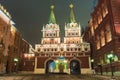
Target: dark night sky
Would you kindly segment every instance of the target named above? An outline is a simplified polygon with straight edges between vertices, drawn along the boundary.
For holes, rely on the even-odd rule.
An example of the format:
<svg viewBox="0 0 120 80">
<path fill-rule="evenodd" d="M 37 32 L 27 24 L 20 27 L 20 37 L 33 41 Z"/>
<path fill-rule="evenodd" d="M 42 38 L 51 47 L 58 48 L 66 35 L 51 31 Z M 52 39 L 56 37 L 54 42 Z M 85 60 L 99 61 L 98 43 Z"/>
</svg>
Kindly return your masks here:
<svg viewBox="0 0 120 80">
<path fill-rule="evenodd" d="M 49 16 L 50 12 L 50 7 L 53 3 L 55 6 L 54 12 L 55 14 L 58 25 L 59 24 L 61 28 L 62 31 L 64 29 L 65 22 L 68 22 L 69 20 L 69 16 L 70 12 L 69 5 L 70 4 L 72 3 L 74 6 L 74 11 L 77 22 L 80 22 L 81 26 L 83 27 L 87 26 L 88 22 L 90 18 L 91 9 L 93 5 L 93 1 L 95 0 L 0 0 L 0 2 L 7 10 L 11 15 L 12 16 L 12 20 L 17 24 L 15 26 L 22 35 L 24 39 L 28 41 L 28 42 L 34 46 L 34 44 L 39 43 L 41 43 L 40 42 L 42 35 L 41 30 L 43 25 L 48 23 Z M 63 37 L 65 35 L 62 33 Z"/>
</svg>

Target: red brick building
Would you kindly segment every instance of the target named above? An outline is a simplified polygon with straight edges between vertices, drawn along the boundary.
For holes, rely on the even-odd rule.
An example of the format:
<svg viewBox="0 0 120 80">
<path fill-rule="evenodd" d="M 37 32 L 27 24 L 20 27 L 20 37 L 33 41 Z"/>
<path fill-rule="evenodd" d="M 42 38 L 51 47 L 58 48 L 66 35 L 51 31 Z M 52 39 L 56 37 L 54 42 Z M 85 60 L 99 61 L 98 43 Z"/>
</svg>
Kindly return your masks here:
<svg viewBox="0 0 120 80">
<path fill-rule="evenodd" d="M 89 43 L 83 42 L 82 40 L 81 33 L 81 29 L 80 24 L 79 24 L 76 22 L 73 10 L 73 5 L 70 5 L 70 19 L 69 23 L 65 24 L 65 36 L 63 41 L 62 43 L 62 38 L 60 36 L 60 30 L 59 26 L 56 22 L 54 12 L 53 13 L 54 6 L 51 6 L 51 12 L 50 17 L 48 23 L 49 24 L 44 25 L 42 30 L 43 36 L 41 42 L 41 44 L 36 44 L 35 46 L 36 54 L 35 61 L 35 65 L 34 72 L 37 73 L 61 73 L 78 74 L 91 73 L 90 55 L 90 47 Z"/>
<path fill-rule="evenodd" d="M 29 53 L 29 46 L 30 44 L 22 38 L 21 33 L 16 29 L 15 24 L 12 20 L 10 15 L 4 7 L 0 4 L 0 73 L 4 73 L 20 71 L 21 69 L 21 63 L 23 59 L 24 55 L 24 53 Z"/>
<path fill-rule="evenodd" d="M 101 75 L 104 71 L 105 74 L 108 74 L 108 72 L 112 72 L 112 75 L 115 74 L 119 73 L 120 69 L 120 14 L 120 0 L 98 0 L 98 2 L 94 9 L 95 10 L 91 13 L 91 17 L 92 17 L 89 22 L 88 26 L 85 31 L 84 34 L 84 38 L 83 36 L 84 41 L 90 42 L 92 47 L 91 48 L 92 53 L 92 57 L 94 60 L 94 68 L 98 74 L 100 71 Z"/>
<path fill-rule="evenodd" d="M 11 30 L 10 32 L 11 25 L 13 25 L 14 24 L 12 20 L 11 21 L 11 16 L 10 15 L 4 7 L 0 4 L 0 44 L 2 48 L 0 51 L 0 73 L 5 73 L 6 72 L 7 58 L 9 54 L 9 45 L 11 45 L 10 40 L 11 42 L 10 38 L 10 36 Z"/>
<path fill-rule="evenodd" d="M 20 44 L 20 51 L 19 60 L 20 58 L 19 63 L 19 71 L 34 71 L 34 67 L 35 57 L 34 58 L 35 55 L 34 54 L 29 52 L 30 44 L 26 41 L 23 39 L 21 39 L 20 42 L 21 46 Z"/>
</svg>

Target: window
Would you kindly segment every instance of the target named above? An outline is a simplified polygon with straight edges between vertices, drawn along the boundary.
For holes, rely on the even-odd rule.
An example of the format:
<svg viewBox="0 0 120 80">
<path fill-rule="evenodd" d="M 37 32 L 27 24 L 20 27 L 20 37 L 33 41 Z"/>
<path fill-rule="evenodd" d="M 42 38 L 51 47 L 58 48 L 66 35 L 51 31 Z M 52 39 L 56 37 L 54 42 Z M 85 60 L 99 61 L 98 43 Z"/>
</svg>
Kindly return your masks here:
<svg viewBox="0 0 120 80">
<path fill-rule="evenodd" d="M 54 35 L 55 36 L 56 36 L 55 32 Z"/>
<path fill-rule="evenodd" d="M 63 51 L 63 48 L 61 48 L 61 51 Z"/>
<path fill-rule="evenodd" d="M 99 8 L 98 15 L 98 23 L 100 24 L 102 20 L 102 16 L 101 11 Z"/>
<path fill-rule="evenodd" d="M 47 43 L 45 42 L 44 42 L 45 44 Z"/>
<path fill-rule="evenodd" d="M 53 49 L 50 50 L 53 51 Z"/>
<path fill-rule="evenodd" d="M 46 36 L 49 36 L 47 33 Z"/>
<path fill-rule="evenodd" d="M 101 31 L 101 46 L 104 46 L 105 44 L 105 36 L 104 31 Z"/>
<path fill-rule="evenodd" d="M 75 34 L 78 35 L 78 33 Z"/>
<path fill-rule="evenodd" d="M 57 49 L 54 50 L 57 51 Z"/>
<path fill-rule="evenodd" d="M 68 41 L 68 45 L 70 42 L 71 41 Z"/>
<path fill-rule="evenodd" d="M 106 2 L 105 1 L 102 5 L 102 14 L 104 18 L 108 12 L 108 10 Z"/>
<path fill-rule="evenodd" d="M 82 49 L 78 48 L 78 52 L 79 51 Z"/>
<path fill-rule="evenodd" d="M 113 59 L 115 60 L 113 61 L 118 61 L 118 57 L 117 54 L 115 54 Z"/>
<path fill-rule="evenodd" d="M 85 48 L 85 51 L 88 51 L 88 48 Z"/>
<path fill-rule="evenodd" d="M 57 43 L 55 40 L 55 45 Z"/>
<path fill-rule="evenodd" d="M 46 49 L 43 50 L 46 51 Z"/>
<path fill-rule="evenodd" d="M 103 56 L 100 56 L 100 62 L 103 66 L 104 62 Z"/>
<path fill-rule="evenodd" d="M 75 48 L 75 51 L 77 51 L 77 48 Z"/>
<path fill-rule="evenodd" d="M 52 34 L 49 35 L 52 36 Z"/>
<path fill-rule="evenodd" d="M 96 41 L 96 46 L 98 50 L 100 47 L 100 39 L 98 35 L 97 34 Z"/>
<path fill-rule="evenodd" d="M 79 43 L 79 41 L 76 41 L 76 43 Z"/>
<path fill-rule="evenodd" d="M 73 27 L 74 27 L 74 25 L 70 25 Z"/>
<path fill-rule="evenodd" d="M 72 47 L 71 50 L 72 51 L 73 51 Z"/>
<path fill-rule="evenodd" d="M 71 34 L 74 35 L 74 33 Z"/>
<path fill-rule="evenodd" d="M 98 26 L 97 19 L 96 20 L 97 16 L 93 16 L 95 17 L 94 20 L 94 28 L 95 30 Z"/>
<path fill-rule="evenodd" d="M 70 33 L 67 34 L 70 35 Z"/>
<path fill-rule="evenodd" d="M 112 60 L 111 61 L 114 62 L 118 61 L 118 55 L 116 54 L 112 54 Z M 106 61 L 109 65 L 110 61 L 110 59 L 109 60 L 108 55 L 109 55 L 111 54 L 107 54 L 106 57 Z"/>
<path fill-rule="evenodd" d="M 73 42 L 74 44 L 74 41 Z"/>
<path fill-rule="evenodd" d="M 69 51 L 69 48 L 67 48 L 67 51 Z"/>
<path fill-rule="evenodd" d="M 112 36 L 110 26 L 108 23 L 106 26 L 106 31 L 105 29 L 106 33 L 105 31 L 106 42 L 110 42 L 112 40 Z"/>
<path fill-rule="evenodd" d="M 37 51 L 40 52 L 40 48 L 38 48 Z"/>
</svg>

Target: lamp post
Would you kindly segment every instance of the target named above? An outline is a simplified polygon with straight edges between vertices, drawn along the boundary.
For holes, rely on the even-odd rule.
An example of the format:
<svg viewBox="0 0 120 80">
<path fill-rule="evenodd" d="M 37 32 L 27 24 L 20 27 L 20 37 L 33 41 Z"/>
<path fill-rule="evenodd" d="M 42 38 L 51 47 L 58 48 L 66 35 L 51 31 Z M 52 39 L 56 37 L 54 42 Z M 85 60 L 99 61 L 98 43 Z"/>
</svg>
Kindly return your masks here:
<svg viewBox="0 0 120 80">
<path fill-rule="evenodd" d="M 19 71 L 17 70 L 18 68 L 18 60 L 19 62 L 18 58 L 14 58 L 14 67 L 15 69 L 14 68 L 15 72 Z"/>
<path fill-rule="evenodd" d="M 91 68 L 94 69 L 93 65 L 94 63 L 94 59 L 91 59 Z"/>
<path fill-rule="evenodd" d="M 111 54 L 107 55 L 107 56 L 110 62 L 111 74 L 113 77 L 114 75 L 112 67 L 112 62 L 113 54 Z"/>
<path fill-rule="evenodd" d="M 91 65 L 92 73 L 95 74 L 94 65 L 94 59 L 91 59 Z"/>
</svg>

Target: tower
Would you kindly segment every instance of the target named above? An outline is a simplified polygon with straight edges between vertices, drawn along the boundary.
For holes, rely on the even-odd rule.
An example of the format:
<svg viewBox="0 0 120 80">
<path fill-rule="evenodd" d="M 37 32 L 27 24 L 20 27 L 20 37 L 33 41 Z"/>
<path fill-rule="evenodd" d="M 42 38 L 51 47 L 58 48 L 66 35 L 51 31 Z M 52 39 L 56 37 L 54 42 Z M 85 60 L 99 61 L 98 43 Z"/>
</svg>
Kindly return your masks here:
<svg viewBox="0 0 120 80">
<path fill-rule="evenodd" d="M 64 42 L 61 42 L 60 31 L 59 25 L 56 22 L 56 18 L 54 12 L 54 8 L 53 4 L 51 7 L 51 11 L 50 16 L 48 22 L 48 24 L 44 25 L 42 30 L 43 36 L 41 40 L 41 44 L 36 44 L 35 47 L 36 52 L 35 67 L 35 73 L 62 73 L 77 74 L 84 73 L 81 71 L 85 70 L 86 72 L 90 71 L 90 66 L 89 62 L 90 54 L 89 56 L 90 48 L 89 43 L 84 43 L 82 42 L 81 31 L 80 33 L 81 29 L 80 24 L 77 23 L 74 14 L 73 10 L 73 6 L 71 3 L 70 8 L 70 16 L 69 23 L 65 24 L 65 33 Z M 84 62 L 84 61 L 86 61 L 85 65 Z M 89 65 L 86 65 L 87 64 Z M 82 66 L 84 67 L 81 67 Z M 85 68 L 87 69 L 84 69 Z"/>
<path fill-rule="evenodd" d="M 74 44 L 82 43 L 81 32 L 81 28 L 80 24 L 77 23 L 74 15 L 73 9 L 73 5 L 72 4 L 68 7 L 70 7 L 70 16 L 69 23 L 65 24 L 65 34 L 64 43 L 69 44 L 70 43 L 74 43 L 72 44 L 76 43 Z"/>
<path fill-rule="evenodd" d="M 60 30 L 59 26 L 56 22 L 56 18 L 54 12 L 54 5 L 51 6 L 51 11 L 50 16 L 48 22 L 48 24 L 44 25 L 42 30 L 43 36 L 41 42 L 41 44 L 36 44 L 36 50 L 38 53 L 38 57 L 37 55 L 36 60 L 37 64 L 39 65 L 36 65 L 37 68 L 35 68 L 35 72 L 37 73 L 37 71 L 45 73 L 48 73 L 59 72 L 58 70 L 58 66 L 59 62 L 58 64 L 57 59 L 59 57 L 61 53 L 60 52 L 60 46 L 61 42 L 60 37 Z M 44 64 L 39 64 L 37 63 L 42 63 Z"/>
<path fill-rule="evenodd" d="M 89 64 L 90 58 L 90 44 L 82 41 L 81 32 L 81 28 L 80 24 L 78 24 L 75 18 L 74 12 L 73 9 L 73 4 L 70 4 L 70 14 L 69 23 L 65 24 L 65 32 L 64 43 L 66 46 L 65 51 L 64 51 L 66 54 L 66 58 L 70 60 L 69 61 L 70 65 L 69 63 L 70 68 L 69 66 L 70 72 L 68 73 L 72 74 L 76 74 L 89 73 L 91 72 L 90 65 L 92 64 Z M 84 62 L 85 60 L 85 64 Z M 89 65 L 86 65 L 87 64 Z"/>
</svg>

